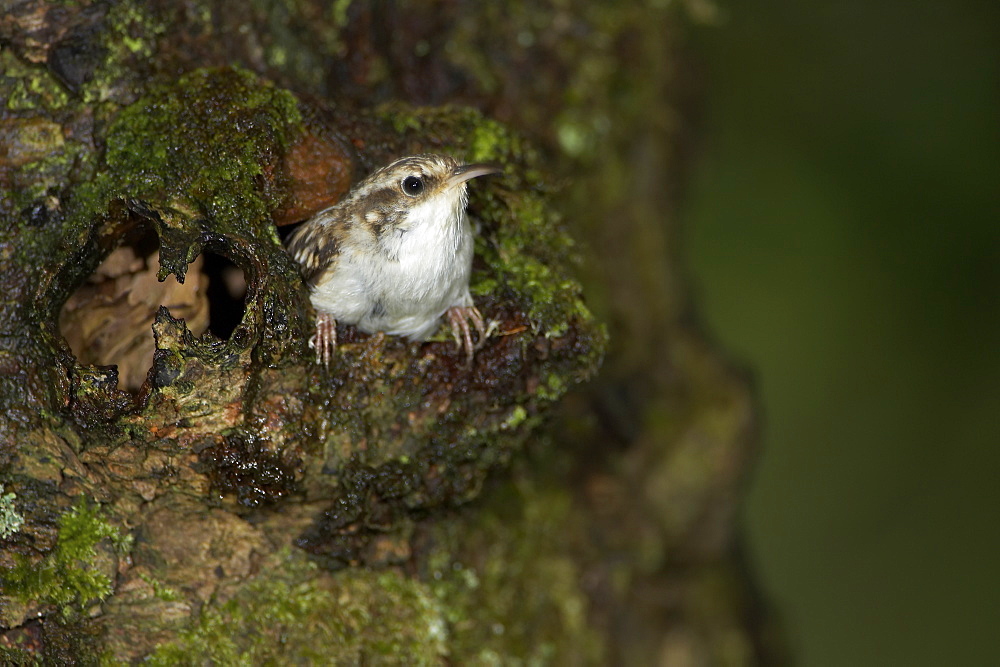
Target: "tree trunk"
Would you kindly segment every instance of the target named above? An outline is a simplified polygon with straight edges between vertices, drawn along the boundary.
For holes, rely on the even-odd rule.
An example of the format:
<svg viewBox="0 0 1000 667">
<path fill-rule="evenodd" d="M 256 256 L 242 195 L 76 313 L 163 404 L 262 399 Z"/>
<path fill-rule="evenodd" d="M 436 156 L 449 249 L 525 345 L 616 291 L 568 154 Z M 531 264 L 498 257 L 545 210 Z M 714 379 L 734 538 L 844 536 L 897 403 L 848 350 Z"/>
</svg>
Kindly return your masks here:
<svg viewBox="0 0 1000 667">
<path fill-rule="evenodd" d="M 148 660 L 155 664 L 306 663 L 757 663 L 775 659 L 764 616 L 738 555 L 734 520 L 755 434 L 755 409 L 747 383 L 692 325 L 680 273 L 672 208 L 688 131 L 678 34 L 688 14 L 652 3 L 372 2 L 88 2 L 59 4 L 5 1 L 0 26 L 1 215 L 0 424 L 0 658 L 13 662 L 91 663 Z M 503 165 L 504 175 L 473 184 L 468 208 L 478 231 L 472 291 L 493 332 L 469 368 L 446 335 L 421 345 L 340 326 L 336 358 L 324 369 L 308 345 L 315 317 L 297 268 L 279 242 L 289 225 L 333 203 L 359 178 L 398 155 L 437 152 Z"/>
</svg>

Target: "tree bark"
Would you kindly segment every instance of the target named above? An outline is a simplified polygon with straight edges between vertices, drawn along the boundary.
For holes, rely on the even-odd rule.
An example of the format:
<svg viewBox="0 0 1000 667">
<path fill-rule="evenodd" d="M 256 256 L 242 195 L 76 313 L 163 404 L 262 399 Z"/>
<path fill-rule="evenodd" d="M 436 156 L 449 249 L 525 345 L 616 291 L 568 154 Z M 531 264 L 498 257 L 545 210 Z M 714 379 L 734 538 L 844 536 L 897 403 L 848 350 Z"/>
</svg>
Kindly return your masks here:
<svg viewBox="0 0 1000 667">
<path fill-rule="evenodd" d="M 417 2 L 256 2 L 247 7 L 211 1 L 48 4 L 7 1 L 0 24 L 0 136 L 2 318 L 0 322 L 0 482 L 0 573 L 0 650 L 6 661 L 208 663 L 510 662 L 690 664 L 775 662 L 771 627 L 738 552 L 735 519 L 755 434 L 755 406 L 746 381 L 693 325 L 681 274 L 673 210 L 689 134 L 681 38 L 686 13 L 652 4 Z M 469 369 L 446 337 L 420 345 L 340 327 L 336 359 L 328 370 L 312 362 L 313 311 L 296 267 L 280 245 L 283 228 L 335 202 L 357 179 L 395 156 L 444 151 L 465 160 L 500 162 L 504 175 L 473 186 L 469 210 L 478 227 L 472 293 L 494 332 Z"/>
</svg>

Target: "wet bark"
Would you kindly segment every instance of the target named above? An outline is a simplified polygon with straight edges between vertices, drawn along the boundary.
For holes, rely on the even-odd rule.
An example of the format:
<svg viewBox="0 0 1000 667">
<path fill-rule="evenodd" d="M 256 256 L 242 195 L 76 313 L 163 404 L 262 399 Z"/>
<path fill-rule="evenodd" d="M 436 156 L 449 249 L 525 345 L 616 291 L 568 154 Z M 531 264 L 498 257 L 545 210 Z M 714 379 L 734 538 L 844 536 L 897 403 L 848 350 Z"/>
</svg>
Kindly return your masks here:
<svg viewBox="0 0 1000 667">
<path fill-rule="evenodd" d="M 673 210 L 691 134 L 690 92 L 680 43 L 688 13 L 646 4 L 411 2 L 340 3 L 94 2 L 59 4 L 7 1 L 0 24 L 0 136 L 0 274 L 4 287 L 0 311 L 0 483 L 1 649 L 9 660 L 190 662 L 251 660 L 420 663 L 529 660 L 560 663 L 756 663 L 776 660 L 771 630 L 738 552 L 736 515 L 753 449 L 756 411 L 747 381 L 695 326 L 682 276 Z M 469 212 L 479 225 L 472 293 L 495 332 L 469 369 L 446 337 L 421 345 L 341 328 L 337 358 L 328 370 L 316 365 L 307 343 L 315 318 L 297 269 L 279 243 L 285 227 L 332 203 L 358 178 L 396 155 L 435 151 L 502 163 L 505 175 L 473 188 Z"/>
</svg>

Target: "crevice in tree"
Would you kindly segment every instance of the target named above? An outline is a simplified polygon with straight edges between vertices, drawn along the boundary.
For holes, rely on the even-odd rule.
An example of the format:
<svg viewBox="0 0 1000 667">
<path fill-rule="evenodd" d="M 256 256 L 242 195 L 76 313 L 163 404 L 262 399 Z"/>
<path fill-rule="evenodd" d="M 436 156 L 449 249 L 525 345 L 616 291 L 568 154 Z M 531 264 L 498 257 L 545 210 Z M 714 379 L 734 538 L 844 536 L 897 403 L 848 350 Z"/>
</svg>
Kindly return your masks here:
<svg viewBox="0 0 1000 667">
<path fill-rule="evenodd" d="M 152 364 L 154 347 L 152 324 L 158 308 L 162 305 L 168 308 L 173 316 L 184 319 L 192 334 L 199 335 L 207 329 L 209 314 L 200 257 L 192 263 L 185 281 L 181 283 L 172 275 L 161 282 L 156 278 L 159 268 L 159 239 L 149 224 L 139 224 L 128 231 L 120 244 L 109 253 L 91 275 L 80 284 L 62 306 L 59 316 L 59 330 L 80 366 L 113 366 L 117 368 L 119 389 L 135 394 L 144 382 Z"/>
<path fill-rule="evenodd" d="M 203 260 L 202 272 L 207 282 L 206 293 L 208 301 L 208 330 L 217 337 L 223 340 L 228 340 L 237 326 L 243 321 L 246 311 L 247 279 L 243 270 L 229 259 L 222 255 L 206 250 L 200 255 Z"/>
</svg>

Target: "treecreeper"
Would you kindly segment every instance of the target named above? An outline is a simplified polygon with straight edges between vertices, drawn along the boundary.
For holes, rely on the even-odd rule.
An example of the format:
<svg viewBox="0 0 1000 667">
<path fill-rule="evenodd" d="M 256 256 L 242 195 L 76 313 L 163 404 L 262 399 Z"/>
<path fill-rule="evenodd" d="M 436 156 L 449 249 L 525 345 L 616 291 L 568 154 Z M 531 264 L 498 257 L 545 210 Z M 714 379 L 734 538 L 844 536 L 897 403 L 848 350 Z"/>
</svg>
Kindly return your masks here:
<svg viewBox="0 0 1000 667">
<path fill-rule="evenodd" d="M 302 224 L 288 240 L 287 248 L 300 266 L 317 313 L 316 331 L 311 341 L 320 363 L 328 364 L 336 348 L 336 323 L 351 324 L 366 333 L 382 332 L 416 341 L 425 340 L 439 328 L 442 316 L 446 314 L 459 352 L 465 351 L 467 364 L 471 364 L 474 352 L 484 344 L 488 333 L 482 315 L 473 303 L 469 287 L 474 243 L 466 208 L 468 199 L 467 182 L 473 178 L 502 171 L 494 164 L 464 164 L 449 155 L 423 154 L 398 159 L 362 180 L 337 204 L 321 211 Z M 477 331 L 476 343 L 472 339 L 472 326 Z"/>
</svg>

